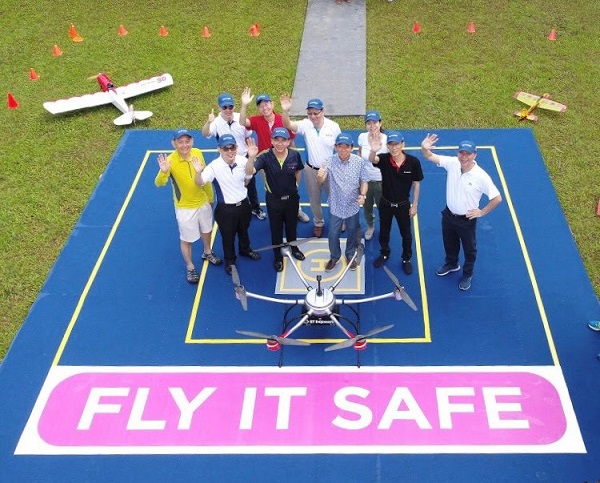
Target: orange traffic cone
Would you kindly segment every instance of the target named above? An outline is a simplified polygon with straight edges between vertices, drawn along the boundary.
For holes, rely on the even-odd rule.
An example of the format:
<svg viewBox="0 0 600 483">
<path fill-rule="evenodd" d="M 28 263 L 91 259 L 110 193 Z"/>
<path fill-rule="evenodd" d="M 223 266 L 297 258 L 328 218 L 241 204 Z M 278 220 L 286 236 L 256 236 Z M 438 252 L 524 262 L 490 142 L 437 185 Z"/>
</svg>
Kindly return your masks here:
<svg viewBox="0 0 600 483">
<path fill-rule="evenodd" d="M 30 80 L 38 80 L 39 78 L 39 76 L 33 68 L 30 68 L 30 72 L 29 76 Z"/>
<path fill-rule="evenodd" d="M 73 23 L 71 23 L 69 29 L 69 37 L 75 42 L 82 42 L 84 39 L 78 33 Z"/>
<path fill-rule="evenodd" d="M 161 26 L 160 29 L 159 35 L 163 37 L 165 37 L 169 34 L 168 33 L 167 29 L 163 26 Z"/>
<path fill-rule="evenodd" d="M 211 33 L 207 26 L 204 26 L 203 28 L 203 32 L 202 36 L 203 38 L 207 38 L 211 37 L 212 34 Z"/>
<path fill-rule="evenodd" d="M 63 53 L 59 47 L 55 44 L 52 51 L 53 56 L 59 56 L 63 55 Z"/>
<path fill-rule="evenodd" d="M 253 25 L 253 26 L 251 26 L 249 30 L 252 31 L 252 29 L 254 26 L 255 31 L 259 34 L 260 34 L 260 26 L 259 24 L 255 22 Z"/>
<path fill-rule="evenodd" d="M 416 20 L 412 28 L 412 31 L 417 34 L 421 32 L 421 28 L 419 22 L 417 21 Z"/>
<path fill-rule="evenodd" d="M 554 41 L 558 38 L 557 37 L 555 29 L 552 29 L 547 37 L 548 40 L 550 41 Z"/>
<path fill-rule="evenodd" d="M 471 21 L 468 26 L 467 31 L 469 33 L 475 33 L 475 26 L 473 21 Z"/>
<path fill-rule="evenodd" d="M 129 33 L 123 25 L 120 25 L 118 31 L 118 35 L 123 36 L 127 35 Z"/>
<path fill-rule="evenodd" d="M 260 34 L 259 30 L 257 29 L 256 24 L 255 24 L 250 27 L 250 36 L 253 37 L 258 37 Z"/>
<path fill-rule="evenodd" d="M 597 212 L 597 216 L 599 216 L 600 218 L 600 198 L 598 201 Z"/>
<path fill-rule="evenodd" d="M 7 94 L 7 98 L 8 108 L 11 109 L 15 109 L 19 107 L 19 104 L 10 92 Z"/>
</svg>

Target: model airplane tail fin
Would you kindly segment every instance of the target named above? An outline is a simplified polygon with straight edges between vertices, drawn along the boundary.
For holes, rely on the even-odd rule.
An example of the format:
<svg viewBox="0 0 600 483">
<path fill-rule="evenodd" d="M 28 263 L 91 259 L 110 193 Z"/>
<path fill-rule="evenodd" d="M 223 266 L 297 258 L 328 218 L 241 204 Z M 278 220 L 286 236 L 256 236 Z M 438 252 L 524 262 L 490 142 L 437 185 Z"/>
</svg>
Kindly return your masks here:
<svg viewBox="0 0 600 483">
<path fill-rule="evenodd" d="M 150 111 L 134 111 L 133 106 L 130 106 L 129 111 L 114 119 L 114 124 L 120 126 L 127 125 L 131 124 L 137 120 L 143 120 L 147 119 L 154 114 Z"/>
</svg>

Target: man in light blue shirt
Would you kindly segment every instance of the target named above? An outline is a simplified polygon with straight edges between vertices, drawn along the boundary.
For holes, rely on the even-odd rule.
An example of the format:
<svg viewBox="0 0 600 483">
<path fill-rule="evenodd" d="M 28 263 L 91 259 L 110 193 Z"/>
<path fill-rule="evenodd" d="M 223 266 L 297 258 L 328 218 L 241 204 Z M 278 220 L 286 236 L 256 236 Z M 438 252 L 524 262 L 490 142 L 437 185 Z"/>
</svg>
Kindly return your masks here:
<svg viewBox="0 0 600 483">
<path fill-rule="evenodd" d="M 326 263 L 325 271 L 332 271 L 341 257 L 340 235 L 342 230 L 342 223 L 346 224 L 347 239 L 345 250 L 346 261 L 350 261 L 362 236 L 359 220 L 359 208 L 364 204 L 368 187 L 368 179 L 363 158 L 352 153 L 353 141 L 350 134 L 342 132 L 336 137 L 335 148 L 336 153 L 318 170 L 317 181 L 322 184 L 328 179 L 329 185 L 329 192 L 330 226 L 328 235 L 330 255 L 330 260 Z M 350 266 L 350 270 L 356 270 L 357 266 L 354 261 Z"/>
</svg>

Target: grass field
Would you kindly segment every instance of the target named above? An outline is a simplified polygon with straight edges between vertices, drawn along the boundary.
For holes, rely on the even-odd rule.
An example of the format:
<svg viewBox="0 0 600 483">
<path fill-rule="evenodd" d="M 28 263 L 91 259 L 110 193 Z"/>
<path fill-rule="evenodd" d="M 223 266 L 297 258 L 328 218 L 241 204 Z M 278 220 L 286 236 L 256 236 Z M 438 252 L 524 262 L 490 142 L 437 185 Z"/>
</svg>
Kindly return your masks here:
<svg viewBox="0 0 600 483">
<path fill-rule="evenodd" d="M 0 123 L 6 131 L 1 139 L 0 206 L 0 298 L 0 359 L 4 356 L 121 137 L 124 130 L 111 124 L 118 111 L 109 106 L 53 118 L 41 107 L 44 101 L 95 91 L 96 83 L 85 79 L 99 72 L 108 72 L 116 83 L 123 84 L 164 72 L 173 74 L 175 86 L 134 101 L 143 109 L 153 110 L 156 115 L 136 128 L 201 128 L 220 91 L 230 91 L 238 98 L 245 86 L 274 95 L 292 90 L 307 1 L 295 0 L 169 2 L 113 0 L 100 5 L 80 0 L 66 2 L 5 0 L 0 8 L 4 26 L 0 33 L 0 85 L 4 96 L 10 91 L 21 105 L 17 110 L 0 109 Z M 596 85 L 600 75 L 600 5 L 589 0 L 465 1 L 438 2 L 411 0 L 396 1 L 368 0 L 367 106 L 382 111 L 384 127 L 425 129 L 485 127 L 496 128 L 519 126 L 511 112 L 522 106 L 511 97 L 518 89 L 540 94 L 547 92 L 570 108 L 563 114 L 540 112 L 540 121 L 532 126 L 561 203 L 595 289 L 600 294 L 600 219 L 595 215 L 600 191 L 600 148 L 596 118 L 600 110 Z M 342 128 L 361 129 L 364 125 L 360 117 L 337 118 Z M 68 38 L 69 23 L 73 22 L 84 41 L 76 44 Z M 261 36 L 251 38 L 248 29 L 255 21 L 261 25 Z M 202 39 L 202 26 L 208 25 L 213 37 Z M 130 31 L 126 37 L 116 34 L 121 23 Z M 410 30 L 416 20 L 423 29 L 418 36 Z M 64 51 L 61 57 L 51 55 L 55 43 Z M 41 76 L 36 82 L 29 79 L 30 67 Z M 558 40 L 551 42 L 545 37 L 555 28 Z M 475 22 L 476 34 L 465 32 L 470 21 Z M 160 25 L 167 27 L 169 36 L 159 37 Z"/>
</svg>

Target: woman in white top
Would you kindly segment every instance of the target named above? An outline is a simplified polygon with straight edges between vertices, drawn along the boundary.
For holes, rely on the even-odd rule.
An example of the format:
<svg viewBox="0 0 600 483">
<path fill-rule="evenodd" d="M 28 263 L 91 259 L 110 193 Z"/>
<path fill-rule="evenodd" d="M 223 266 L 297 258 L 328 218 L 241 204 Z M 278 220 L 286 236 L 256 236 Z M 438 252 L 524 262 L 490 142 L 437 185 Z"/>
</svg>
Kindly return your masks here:
<svg viewBox="0 0 600 483">
<path fill-rule="evenodd" d="M 369 240 L 373 237 L 374 231 L 374 222 L 375 218 L 373 208 L 375 204 L 379 205 L 379 201 L 382 194 L 382 182 L 381 171 L 375 167 L 369 162 L 370 146 L 370 139 L 375 139 L 379 138 L 381 142 L 381 149 L 375 154 L 387 153 L 387 136 L 381 130 L 382 123 L 380 113 L 376 110 L 370 110 L 365 115 L 365 124 L 368 132 L 361 133 L 358 138 L 358 155 L 366 160 L 365 167 L 368 177 L 368 189 L 366 199 L 364 205 L 364 211 L 367 228 L 364 239 Z"/>
</svg>

